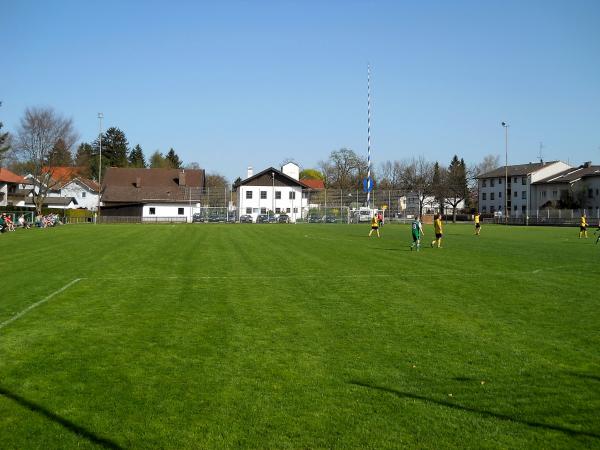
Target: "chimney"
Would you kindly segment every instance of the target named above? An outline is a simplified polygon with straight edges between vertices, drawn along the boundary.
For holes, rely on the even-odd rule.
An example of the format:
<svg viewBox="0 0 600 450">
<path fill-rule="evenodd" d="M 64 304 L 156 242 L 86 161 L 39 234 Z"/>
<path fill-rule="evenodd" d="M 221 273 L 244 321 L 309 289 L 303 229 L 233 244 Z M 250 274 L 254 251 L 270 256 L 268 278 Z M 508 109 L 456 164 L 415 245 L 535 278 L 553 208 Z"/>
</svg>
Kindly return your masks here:
<svg viewBox="0 0 600 450">
<path fill-rule="evenodd" d="M 139 175 L 137 178 L 136 176 L 135 186 L 136 188 L 140 188 L 141 186 L 141 178 Z"/>
<path fill-rule="evenodd" d="M 179 186 L 186 186 L 186 175 L 184 170 L 182 170 L 179 174 Z"/>
<path fill-rule="evenodd" d="M 248 166 L 247 171 L 247 178 L 249 178 L 253 176 L 253 170 L 252 166 Z"/>
</svg>

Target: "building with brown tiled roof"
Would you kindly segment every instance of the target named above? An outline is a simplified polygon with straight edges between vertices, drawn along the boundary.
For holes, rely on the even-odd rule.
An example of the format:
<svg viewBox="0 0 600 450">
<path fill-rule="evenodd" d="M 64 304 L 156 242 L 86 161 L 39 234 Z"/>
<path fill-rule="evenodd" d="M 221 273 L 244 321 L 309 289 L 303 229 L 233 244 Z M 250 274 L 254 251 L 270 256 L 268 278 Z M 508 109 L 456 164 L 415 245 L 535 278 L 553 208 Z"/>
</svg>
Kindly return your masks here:
<svg viewBox="0 0 600 450">
<path fill-rule="evenodd" d="M 117 168 L 111 167 L 107 171 L 103 180 L 101 198 L 101 215 L 115 217 L 119 216 L 138 217 L 144 220 L 176 219 L 191 222 L 194 211 L 201 202 L 205 186 L 205 171 L 201 169 L 179 169 Z"/>
<path fill-rule="evenodd" d="M 0 168 L 0 206 L 7 206 L 11 205 L 16 206 L 16 203 L 24 199 L 28 192 L 24 190 L 20 189 L 20 185 L 26 183 L 26 180 L 22 177 L 5 168 Z"/>
</svg>

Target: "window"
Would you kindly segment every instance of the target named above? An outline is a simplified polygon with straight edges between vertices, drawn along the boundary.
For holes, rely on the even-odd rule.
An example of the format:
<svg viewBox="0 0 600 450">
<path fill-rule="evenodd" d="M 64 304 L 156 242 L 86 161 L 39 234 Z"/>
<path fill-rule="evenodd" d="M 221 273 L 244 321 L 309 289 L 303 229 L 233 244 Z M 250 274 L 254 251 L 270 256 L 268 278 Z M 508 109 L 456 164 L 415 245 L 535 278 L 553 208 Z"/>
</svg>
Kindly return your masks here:
<svg viewBox="0 0 600 450">
<path fill-rule="evenodd" d="M 277 214 L 281 213 L 281 208 L 277 207 L 276 209 L 275 207 L 275 211 Z"/>
<path fill-rule="evenodd" d="M 526 207 L 527 206 L 523 205 L 521 211 L 522 209 L 522 213 L 526 213 Z"/>
<path fill-rule="evenodd" d="M 499 205 L 498 210 L 498 211 L 502 211 L 502 205 Z"/>
<path fill-rule="evenodd" d="M 83 197 L 81 198 L 85 198 L 86 196 L 86 192 L 82 192 L 81 196 Z"/>
<path fill-rule="evenodd" d="M 298 213 L 298 208 L 293 208 L 293 212 L 296 213 Z"/>
<path fill-rule="evenodd" d="M 486 193 L 482 193 L 482 200 L 486 200 Z"/>
<path fill-rule="evenodd" d="M 482 212 L 485 213 L 486 213 L 486 208 L 487 210 L 486 206 L 483 206 L 482 208 Z"/>
<path fill-rule="evenodd" d="M 514 196 L 515 198 L 518 197 L 518 192 L 516 191 L 514 191 Z"/>
<path fill-rule="evenodd" d="M 513 183 L 517 183 L 517 177 L 513 177 Z"/>
<path fill-rule="evenodd" d="M 490 213 L 494 213 L 495 211 L 495 210 L 494 206 L 490 206 Z"/>
<path fill-rule="evenodd" d="M 260 209 L 260 213 L 262 214 L 266 214 L 267 213 L 266 208 L 267 207 L 263 207 Z"/>
<path fill-rule="evenodd" d="M 260 198 L 263 199 L 267 199 L 267 191 L 260 191 Z"/>
<path fill-rule="evenodd" d="M 291 208 L 286 208 L 286 213 L 290 213 L 291 212 Z"/>
<path fill-rule="evenodd" d="M 522 199 L 526 199 L 527 198 L 526 195 L 526 191 L 522 191 L 521 199 L 522 197 Z"/>
<path fill-rule="evenodd" d="M 252 191 L 248 190 L 247 192 L 246 190 L 246 199 L 250 199 L 254 198 L 252 196 Z"/>
<path fill-rule="evenodd" d="M 502 198 L 502 192 L 501 190 L 498 194 L 498 197 L 499 199 Z"/>
<path fill-rule="evenodd" d="M 490 187 L 494 187 L 495 185 L 494 179 L 490 179 Z"/>
<path fill-rule="evenodd" d="M 289 198 L 290 200 L 294 200 L 295 198 L 295 193 L 296 195 L 295 191 L 290 191 L 289 194 Z"/>
<path fill-rule="evenodd" d="M 593 198 L 593 189 L 588 189 L 588 198 Z"/>
<path fill-rule="evenodd" d="M 557 192 L 555 189 L 552 193 L 552 196 L 555 200 L 557 197 Z"/>
<path fill-rule="evenodd" d="M 487 180 L 484 179 L 482 182 L 482 187 L 487 187 Z"/>
<path fill-rule="evenodd" d="M 281 191 L 275 191 L 275 199 L 281 199 Z"/>
<path fill-rule="evenodd" d="M 597 189 L 595 191 L 597 197 L 599 194 L 599 189 Z"/>
<path fill-rule="evenodd" d="M 502 183 L 502 178 L 498 178 L 498 184 L 501 185 Z"/>
<path fill-rule="evenodd" d="M 252 209 L 251 207 L 247 207 L 246 210 L 246 214 L 250 214 L 252 213 Z"/>
<path fill-rule="evenodd" d="M 514 211 L 517 211 L 517 205 L 514 205 Z"/>
<path fill-rule="evenodd" d="M 178 215 L 184 215 L 184 208 L 178 208 Z"/>
<path fill-rule="evenodd" d="M 493 191 L 491 194 L 490 192 L 490 200 L 494 200 L 495 198 Z"/>
<path fill-rule="evenodd" d="M 542 198 L 546 198 L 546 191 L 541 191 L 540 193 Z"/>
<path fill-rule="evenodd" d="M 150 207 L 149 210 L 149 215 L 155 215 L 155 209 L 154 207 Z"/>
<path fill-rule="evenodd" d="M 522 177 L 522 185 L 526 185 L 527 178 L 526 177 Z"/>
<path fill-rule="evenodd" d="M 307 191 L 303 191 L 302 194 L 302 198 L 303 198 L 307 199 L 309 196 L 309 192 Z"/>
</svg>

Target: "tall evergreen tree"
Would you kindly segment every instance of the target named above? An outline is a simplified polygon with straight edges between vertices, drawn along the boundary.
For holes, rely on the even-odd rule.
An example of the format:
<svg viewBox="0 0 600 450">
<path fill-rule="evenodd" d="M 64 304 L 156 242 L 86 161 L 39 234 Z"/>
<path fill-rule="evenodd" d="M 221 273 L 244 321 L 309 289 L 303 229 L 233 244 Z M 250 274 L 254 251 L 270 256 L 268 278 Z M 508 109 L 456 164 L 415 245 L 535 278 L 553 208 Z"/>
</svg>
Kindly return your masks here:
<svg viewBox="0 0 600 450">
<path fill-rule="evenodd" d="M 136 168 L 146 168 L 146 163 L 143 152 L 141 147 L 138 143 L 131 151 L 129 155 L 129 166 Z"/>
<path fill-rule="evenodd" d="M 106 172 L 106 167 L 127 167 L 128 163 L 127 157 L 128 153 L 128 145 L 129 145 L 124 132 L 118 128 L 114 127 L 110 127 L 102 136 L 102 175 Z M 99 158 L 100 145 L 99 139 L 96 139 L 93 144 L 93 152 L 92 159 L 94 160 Z"/>
<path fill-rule="evenodd" d="M 446 203 L 450 205 L 453 209 L 453 222 L 457 221 L 456 218 L 457 207 L 460 202 L 467 198 L 468 194 L 467 177 L 466 165 L 463 159 L 458 159 L 457 155 L 454 155 L 447 171 L 447 190 Z"/>
<path fill-rule="evenodd" d="M 97 177 L 97 161 L 94 165 L 92 158 L 93 148 L 89 143 L 81 143 L 77 148 L 75 157 L 74 162 L 75 166 L 81 168 L 82 175 L 86 177 L 96 179 Z"/>
<path fill-rule="evenodd" d="M 73 156 L 70 149 L 67 146 L 64 140 L 62 139 L 58 139 L 48 156 L 46 164 L 49 166 L 57 167 L 62 166 L 73 166 Z"/>
<path fill-rule="evenodd" d="M 171 148 L 167 154 L 165 159 L 166 159 L 170 167 L 176 169 L 181 168 L 182 164 L 182 162 L 179 157 L 175 152 L 173 148 Z"/>
<path fill-rule="evenodd" d="M 438 212 L 443 213 L 443 209 L 445 200 L 446 193 L 445 178 L 445 169 L 441 167 L 437 161 L 433 168 L 433 174 L 431 190 L 434 197 L 438 205 Z"/>
</svg>

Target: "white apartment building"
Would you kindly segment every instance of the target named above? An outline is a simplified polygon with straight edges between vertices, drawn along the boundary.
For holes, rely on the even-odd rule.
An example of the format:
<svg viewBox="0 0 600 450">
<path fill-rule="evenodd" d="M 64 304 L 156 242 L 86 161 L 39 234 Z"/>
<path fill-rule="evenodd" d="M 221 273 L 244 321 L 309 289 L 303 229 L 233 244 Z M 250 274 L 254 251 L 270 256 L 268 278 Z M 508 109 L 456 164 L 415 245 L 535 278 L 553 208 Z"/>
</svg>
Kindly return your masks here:
<svg viewBox="0 0 600 450">
<path fill-rule="evenodd" d="M 496 213 L 505 214 L 505 207 L 507 207 L 509 216 L 520 217 L 535 209 L 538 205 L 532 202 L 532 184 L 540 180 L 547 178 L 571 168 L 568 164 L 561 161 L 531 163 L 518 165 L 504 166 L 478 176 L 478 187 L 479 209 L 480 213 Z"/>
</svg>

